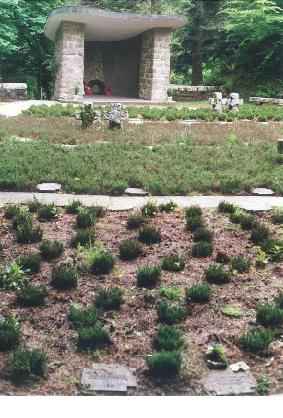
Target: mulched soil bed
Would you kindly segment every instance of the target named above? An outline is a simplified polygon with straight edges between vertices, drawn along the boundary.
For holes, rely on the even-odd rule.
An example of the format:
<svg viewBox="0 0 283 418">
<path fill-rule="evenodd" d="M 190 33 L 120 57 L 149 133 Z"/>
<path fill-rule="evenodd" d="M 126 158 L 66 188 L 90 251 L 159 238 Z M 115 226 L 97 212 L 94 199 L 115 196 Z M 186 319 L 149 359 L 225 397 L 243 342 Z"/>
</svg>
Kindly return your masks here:
<svg viewBox="0 0 283 418">
<path fill-rule="evenodd" d="M 204 215 L 207 225 L 214 231 L 215 237 L 213 256 L 205 259 L 191 259 L 192 236 L 184 229 L 184 213 L 178 210 L 170 214 L 159 214 L 150 222 L 161 230 L 162 242 L 158 245 L 144 246 L 144 255 L 136 261 L 125 262 L 118 259 L 118 244 L 124 239 L 136 237 L 138 232 L 126 230 L 128 212 L 108 212 L 97 224 L 97 239 L 117 256 L 117 261 L 113 273 L 101 278 L 86 274 L 80 276 L 78 290 L 59 292 L 49 286 L 51 270 L 55 263 L 43 262 L 40 273 L 32 276 L 32 284 L 45 284 L 49 291 L 46 306 L 37 308 L 19 308 L 15 302 L 15 293 L 1 291 L 0 296 L 0 313 L 4 315 L 15 314 L 22 324 L 22 340 L 29 348 L 40 348 L 46 351 L 49 361 L 48 378 L 32 385 L 16 386 L 10 382 L 7 369 L 9 354 L 0 352 L 0 394 L 31 395 L 74 395 L 79 393 L 80 374 L 83 367 L 91 367 L 94 362 L 109 363 L 119 363 L 137 369 L 138 383 L 137 395 L 198 395 L 202 393 L 199 381 L 208 370 L 203 357 L 209 344 L 219 342 L 224 345 L 229 362 L 246 361 L 255 376 L 267 375 L 272 383 L 272 393 L 282 389 L 282 373 L 283 343 L 277 340 L 272 345 L 271 357 L 259 357 L 242 352 L 238 347 L 237 340 L 241 334 L 252 327 L 255 320 L 255 308 L 258 303 L 271 300 L 282 287 L 283 263 L 271 264 L 264 270 L 256 270 L 254 263 L 256 248 L 248 241 L 249 233 L 230 223 L 227 217 L 214 211 L 205 211 Z M 167 384 L 157 384 L 147 375 L 145 357 L 153 352 L 152 341 L 158 327 L 155 303 L 159 298 L 159 288 L 152 290 L 137 289 L 136 276 L 137 267 L 148 263 L 158 264 L 164 256 L 177 252 L 185 255 L 186 269 L 180 273 L 162 272 L 161 286 L 176 286 L 183 289 L 203 280 L 204 271 L 213 260 L 218 251 L 225 251 L 229 256 L 244 255 L 253 259 L 253 266 L 249 273 L 235 275 L 231 283 L 221 286 L 213 286 L 213 296 L 208 304 L 192 306 L 192 314 L 179 326 L 184 330 L 187 344 L 184 353 L 184 364 L 180 378 Z M 107 349 L 88 354 L 78 352 L 76 346 L 76 333 L 68 320 L 68 314 L 71 303 L 92 304 L 98 288 L 117 285 L 123 289 L 125 302 L 119 312 L 105 313 L 103 319 L 111 335 L 113 344 Z M 65 251 L 59 262 L 75 256 L 75 250 L 70 248 L 70 239 L 75 229 L 75 216 L 66 214 L 62 210 L 59 218 L 52 222 L 41 223 L 45 239 L 57 239 L 65 242 Z M 0 216 L 0 242 L 5 246 L 0 256 L 0 263 L 4 265 L 20 255 L 37 249 L 39 245 L 20 245 L 16 243 L 10 222 L 5 219 L 2 212 Z M 233 319 L 222 315 L 221 308 L 228 304 L 236 305 L 245 313 L 241 319 Z M 258 218 L 268 223 L 276 234 L 280 236 L 280 227 L 271 225 L 269 214 L 258 214 Z"/>
</svg>

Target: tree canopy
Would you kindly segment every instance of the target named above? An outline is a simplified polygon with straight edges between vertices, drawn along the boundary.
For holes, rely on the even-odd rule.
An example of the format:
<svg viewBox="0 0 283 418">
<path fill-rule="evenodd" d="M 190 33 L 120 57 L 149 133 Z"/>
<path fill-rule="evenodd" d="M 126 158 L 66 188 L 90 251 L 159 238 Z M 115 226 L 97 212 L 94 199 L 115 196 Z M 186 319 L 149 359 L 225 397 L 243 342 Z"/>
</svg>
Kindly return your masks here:
<svg viewBox="0 0 283 418">
<path fill-rule="evenodd" d="M 262 94 L 283 95 L 283 0 L 118 0 L 32 0 L 0 0 L 0 77 L 6 81 L 28 81 L 31 91 L 38 95 L 39 88 L 43 88 L 47 95 L 51 95 L 54 72 L 54 47 L 44 36 L 44 25 L 51 10 L 63 4 L 72 4 L 85 3 L 117 11 L 125 10 L 143 13 L 171 14 L 175 13 L 185 15 L 189 24 L 174 34 L 172 45 L 172 81 L 176 83 L 197 84 L 218 84 L 225 85 L 229 88 L 248 89 Z"/>
</svg>

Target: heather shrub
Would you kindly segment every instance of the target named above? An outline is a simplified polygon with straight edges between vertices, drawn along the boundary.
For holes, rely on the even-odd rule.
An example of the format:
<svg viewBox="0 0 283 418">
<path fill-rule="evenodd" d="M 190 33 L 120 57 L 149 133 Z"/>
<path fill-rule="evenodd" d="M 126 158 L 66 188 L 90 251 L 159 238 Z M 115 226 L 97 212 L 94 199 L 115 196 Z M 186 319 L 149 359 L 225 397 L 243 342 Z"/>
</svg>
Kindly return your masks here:
<svg viewBox="0 0 283 418">
<path fill-rule="evenodd" d="M 154 217 L 158 212 L 158 207 L 155 202 L 149 201 L 141 210 L 142 215 L 147 218 L 148 217 Z"/>
<path fill-rule="evenodd" d="M 47 357 L 45 353 L 39 350 L 35 350 L 19 349 L 13 353 L 10 363 L 11 379 L 16 383 L 21 383 L 33 377 L 45 377 L 47 373 Z"/>
<path fill-rule="evenodd" d="M 123 292 L 120 288 L 116 287 L 113 288 L 101 289 L 97 292 L 95 299 L 95 306 L 99 309 L 107 311 L 108 310 L 119 310 L 123 302 Z"/>
<path fill-rule="evenodd" d="M 147 220 L 146 219 L 143 215 L 139 213 L 134 213 L 136 214 L 129 215 L 127 222 L 127 228 L 130 230 L 138 229 L 139 228 L 145 224 Z"/>
<path fill-rule="evenodd" d="M 269 346 L 273 340 L 274 336 L 273 331 L 266 329 L 254 329 L 249 331 L 245 334 L 241 336 L 239 342 L 242 349 L 246 351 L 250 352 L 254 354 L 267 354 Z"/>
<path fill-rule="evenodd" d="M 223 201 L 219 203 L 218 207 L 218 211 L 221 213 L 231 214 L 232 213 L 236 210 L 236 207 L 232 204 L 228 202 L 224 201 Z"/>
<path fill-rule="evenodd" d="M 184 344 L 183 334 L 182 333 L 179 329 L 174 326 L 166 325 L 161 325 L 154 339 L 153 343 L 156 350 L 161 351 L 176 351 L 181 349 Z"/>
<path fill-rule="evenodd" d="M 13 349 L 19 344 L 20 336 L 20 325 L 16 319 L 10 316 L 5 319 L 0 321 L 0 352 L 8 351 Z"/>
<path fill-rule="evenodd" d="M 66 213 L 71 214 L 78 214 L 82 206 L 82 203 L 78 200 L 73 200 L 73 201 L 69 203 L 66 207 Z"/>
<path fill-rule="evenodd" d="M 172 201 L 170 201 L 170 202 L 162 204 L 159 205 L 159 211 L 162 212 L 170 213 L 175 211 L 176 210 L 178 206 Z"/>
<path fill-rule="evenodd" d="M 219 264 L 213 264 L 208 267 L 208 268 L 205 273 L 205 277 L 208 282 L 212 284 L 216 284 L 219 285 L 229 283 L 231 279 L 231 273 L 228 271 L 224 269 L 223 265 Z"/>
<path fill-rule="evenodd" d="M 115 262 L 115 260 L 113 256 L 109 251 L 101 249 L 97 249 L 92 253 L 91 258 L 91 260 L 89 260 L 90 270 L 90 272 L 96 275 L 100 275 L 109 274 L 112 270 L 114 266 Z"/>
<path fill-rule="evenodd" d="M 250 270 L 251 262 L 250 260 L 242 256 L 235 256 L 237 257 L 233 257 L 231 261 L 231 265 L 232 269 L 237 271 L 239 273 L 244 273 L 249 271 Z"/>
<path fill-rule="evenodd" d="M 119 248 L 119 253 L 120 259 L 126 261 L 130 261 L 134 260 L 143 254 L 143 249 L 141 243 L 136 240 L 126 240 L 122 242 L 121 241 Z"/>
<path fill-rule="evenodd" d="M 254 244 L 259 245 L 263 244 L 265 241 L 269 239 L 271 234 L 269 228 L 266 226 L 261 224 L 257 224 L 252 230 L 250 239 Z"/>
<path fill-rule="evenodd" d="M 20 206 L 18 205 L 9 204 L 4 207 L 4 215 L 6 219 L 13 219 L 18 213 L 20 209 Z"/>
<path fill-rule="evenodd" d="M 25 223 L 18 226 L 16 230 L 16 238 L 18 243 L 23 244 L 30 244 L 40 242 L 42 239 L 43 233 L 40 227 L 39 226 L 35 227 L 33 227 L 31 223 Z"/>
<path fill-rule="evenodd" d="M 79 229 L 83 229 L 92 227 L 95 225 L 96 221 L 96 214 L 89 208 L 81 208 L 77 216 L 77 226 Z"/>
<path fill-rule="evenodd" d="M 48 294 L 47 290 L 45 286 L 38 286 L 28 285 L 17 292 L 17 303 L 20 305 L 24 307 L 36 307 L 44 305 L 45 301 L 45 297 L 46 298 Z"/>
<path fill-rule="evenodd" d="M 161 264 L 161 268 L 166 271 L 175 272 L 179 272 L 185 269 L 185 262 L 183 258 L 178 255 L 172 255 L 170 256 L 164 257 Z"/>
<path fill-rule="evenodd" d="M 158 317 L 160 322 L 168 325 L 172 325 L 180 322 L 186 318 L 187 312 L 185 308 L 179 304 L 173 303 L 175 304 L 170 304 L 166 301 L 162 300 L 159 304 L 157 308 Z"/>
<path fill-rule="evenodd" d="M 186 294 L 187 302 L 201 303 L 205 303 L 208 302 L 211 296 L 211 290 L 208 284 L 204 283 L 200 283 L 202 284 L 196 284 L 187 289 L 186 290 Z"/>
<path fill-rule="evenodd" d="M 78 348 L 83 351 L 88 350 L 96 350 L 104 347 L 110 344 L 111 342 L 110 336 L 107 330 L 102 327 L 98 322 L 95 326 L 80 328 L 78 330 Z"/>
<path fill-rule="evenodd" d="M 39 272 L 41 263 L 41 258 L 40 254 L 34 253 L 33 254 L 25 255 L 20 256 L 17 260 L 17 264 L 22 267 L 23 271 L 27 274 L 35 274 Z"/>
<path fill-rule="evenodd" d="M 72 238 L 71 241 L 71 246 L 74 248 L 78 248 L 79 246 L 86 247 L 90 247 L 94 245 L 96 236 L 96 233 L 94 228 L 90 228 L 92 229 L 84 229 L 78 230 Z"/>
<path fill-rule="evenodd" d="M 77 287 L 78 281 L 78 275 L 77 270 L 75 267 L 68 263 L 63 263 L 59 265 L 58 265 L 53 268 L 51 285 L 55 288 L 59 290 L 67 290 L 72 289 Z"/>
<path fill-rule="evenodd" d="M 40 246 L 40 251 L 42 258 L 48 261 L 50 261 L 60 257 L 63 253 L 64 252 L 64 248 L 63 243 L 56 240 L 52 241 L 48 240 L 44 240 Z"/>
<path fill-rule="evenodd" d="M 256 315 L 256 320 L 258 324 L 268 327 L 278 327 L 282 325 L 283 323 L 283 310 L 275 304 L 262 304 L 257 306 Z"/>
<path fill-rule="evenodd" d="M 138 269 L 137 274 L 137 283 L 138 287 L 151 288 L 155 287 L 159 281 L 161 277 L 161 270 L 160 266 L 143 266 Z"/>
<path fill-rule="evenodd" d="M 147 358 L 147 363 L 149 370 L 150 375 L 156 378 L 160 378 L 164 379 L 176 377 L 180 372 L 182 361 L 181 355 L 179 351 L 160 351 L 162 352 L 155 353 Z"/>
<path fill-rule="evenodd" d="M 202 227 L 197 229 L 196 229 L 193 235 L 193 240 L 196 242 L 204 241 L 205 242 L 212 242 L 213 240 L 213 232 L 204 227 Z"/>
<path fill-rule="evenodd" d="M 156 244 L 161 242 L 161 235 L 159 231 L 155 228 L 150 226 L 145 226 L 139 231 L 139 235 L 138 239 L 143 243 L 149 245 Z"/>
<path fill-rule="evenodd" d="M 86 328 L 94 326 L 97 322 L 98 319 L 96 307 L 94 305 L 84 308 L 83 308 L 79 305 L 72 304 L 70 308 L 68 319 L 71 321 L 75 329 L 82 328 Z"/>
<path fill-rule="evenodd" d="M 59 212 L 55 205 L 53 204 L 49 204 L 47 205 L 41 205 L 38 210 L 37 212 L 38 214 L 38 219 L 41 221 L 50 221 L 56 219 L 58 216 Z"/>
<path fill-rule="evenodd" d="M 196 243 L 192 245 L 192 257 L 199 258 L 205 258 L 211 256 L 213 252 L 213 246 L 211 242 L 201 241 Z"/>
</svg>

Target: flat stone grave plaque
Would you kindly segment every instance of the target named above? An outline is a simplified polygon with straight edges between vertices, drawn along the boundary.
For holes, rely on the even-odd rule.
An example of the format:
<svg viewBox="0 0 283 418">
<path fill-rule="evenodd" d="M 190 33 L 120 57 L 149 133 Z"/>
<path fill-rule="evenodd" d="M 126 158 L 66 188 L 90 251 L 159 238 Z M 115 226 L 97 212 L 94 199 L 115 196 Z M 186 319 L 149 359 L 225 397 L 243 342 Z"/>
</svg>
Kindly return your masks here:
<svg viewBox="0 0 283 418">
<path fill-rule="evenodd" d="M 223 371 L 213 371 L 208 374 L 202 381 L 203 386 L 206 391 L 211 395 L 222 396 L 248 396 L 256 394 L 256 381 L 255 379 L 249 370 L 245 371 L 240 371 L 236 373 L 229 368 Z"/>
<path fill-rule="evenodd" d="M 55 183 L 40 183 L 42 184 L 38 184 L 36 187 L 39 192 L 46 193 L 55 193 L 61 190 L 61 184 Z"/>
<path fill-rule="evenodd" d="M 129 195 L 130 196 L 147 196 L 148 194 L 149 193 L 145 191 L 145 190 L 137 188 L 128 188 L 125 190 L 125 194 Z"/>
<path fill-rule="evenodd" d="M 252 191 L 252 192 L 254 195 L 263 196 L 269 196 L 274 195 L 274 194 L 273 190 L 266 188 L 254 188 Z"/>
<path fill-rule="evenodd" d="M 135 388 L 137 385 L 137 381 L 135 376 L 133 370 L 123 366 L 112 364 L 111 365 L 105 364 L 95 364 L 92 369 L 83 369 L 81 379 L 81 384 L 82 392 L 92 394 L 90 393 L 103 392 L 122 393 L 126 393 L 128 388 Z"/>
</svg>

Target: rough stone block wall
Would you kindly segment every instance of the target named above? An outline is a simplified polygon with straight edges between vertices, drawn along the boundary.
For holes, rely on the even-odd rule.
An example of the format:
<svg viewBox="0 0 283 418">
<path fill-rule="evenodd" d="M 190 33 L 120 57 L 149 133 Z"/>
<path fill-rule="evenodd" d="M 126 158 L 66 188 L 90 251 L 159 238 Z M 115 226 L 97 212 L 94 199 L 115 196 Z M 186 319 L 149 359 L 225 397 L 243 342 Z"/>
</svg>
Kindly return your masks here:
<svg viewBox="0 0 283 418">
<path fill-rule="evenodd" d="M 0 83 L 0 101 L 9 101 L 22 100 L 26 100 L 27 98 L 27 84 L 23 83 Z"/>
<path fill-rule="evenodd" d="M 87 82 L 97 79 L 103 81 L 104 81 L 104 73 L 103 58 L 102 49 L 100 45 L 93 42 L 86 42 L 85 49 L 85 61 L 84 80 Z"/>
<path fill-rule="evenodd" d="M 139 97 L 141 98 L 158 102 L 163 102 L 167 100 L 167 91 L 169 87 L 170 73 L 170 52 L 171 30 L 165 29 L 156 29 L 148 31 L 143 34 L 141 54 L 139 89 Z"/>
<path fill-rule="evenodd" d="M 55 84 L 55 91 L 54 96 L 56 99 L 67 100 L 72 100 L 76 96 L 84 96 L 84 90 L 83 81 L 84 77 L 84 40 L 85 36 L 84 31 L 84 25 L 79 23 L 69 22 L 63 22 L 56 36 L 56 41 L 55 52 L 57 72 Z"/>
<path fill-rule="evenodd" d="M 98 79 L 105 82 L 106 85 L 111 87 L 114 96 L 129 97 L 138 97 L 139 71 L 140 57 L 141 41 L 141 37 L 137 37 L 126 40 L 113 42 L 85 42 L 85 73 L 84 77 L 87 82 L 91 80 Z"/>
</svg>

